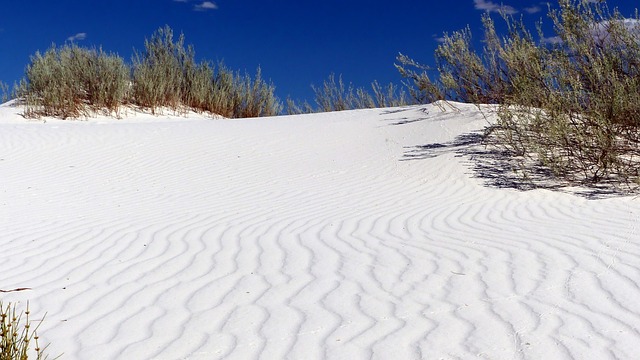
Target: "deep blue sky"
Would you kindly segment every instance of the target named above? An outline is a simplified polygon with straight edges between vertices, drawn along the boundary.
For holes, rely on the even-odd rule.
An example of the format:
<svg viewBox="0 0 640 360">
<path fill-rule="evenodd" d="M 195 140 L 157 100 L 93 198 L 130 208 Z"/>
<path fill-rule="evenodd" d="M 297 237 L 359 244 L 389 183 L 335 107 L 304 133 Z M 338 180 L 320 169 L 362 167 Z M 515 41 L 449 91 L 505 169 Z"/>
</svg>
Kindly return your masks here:
<svg viewBox="0 0 640 360">
<path fill-rule="evenodd" d="M 398 0 L 390 1 L 368 0 L 333 0 L 315 1 L 293 0 L 67 0 L 5 0 L 0 8 L 0 80 L 10 84 L 22 77 L 30 56 L 37 50 L 44 51 L 54 43 L 60 45 L 72 38 L 79 46 L 100 46 L 107 51 L 116 52 L 129 62 L 133 48 L 142 49 L 145 37 L 149 37 L 155 30 L 167 24 L 177 33 L 184 32 L 187 43 L 193 44 L 199 59 L 222 60 L 233 70 L 248 70 L 252 75 L 257 66 L 261 65 L 264 77 L 273 81 L 281 98 L 307 99 L 312 103 L 311 84 L 319 85 L 330 73 L 341 74 L 346 81 L 358 86 L 366 86 L 374 80 L 384 83 L 401 81 L 393 65 L 397 54 L 401 52 L 423 62 L 431 62 L 438 38 L 444 33 L 458 30 L 469 24 L 477 38 L 481 35 L 480 16 L 485 11 L 498 11 L 500 1 L 478 0 Z M 536 21 L 545 16 L 547 3 L 533 0 L 503 0 L 508 11 L 523 15 L 527 21 Z M 617 0 L 608 2 L 610 6 L 624 4 L 623 13 L 629 15 L 632 1 Z"/>
</svg>

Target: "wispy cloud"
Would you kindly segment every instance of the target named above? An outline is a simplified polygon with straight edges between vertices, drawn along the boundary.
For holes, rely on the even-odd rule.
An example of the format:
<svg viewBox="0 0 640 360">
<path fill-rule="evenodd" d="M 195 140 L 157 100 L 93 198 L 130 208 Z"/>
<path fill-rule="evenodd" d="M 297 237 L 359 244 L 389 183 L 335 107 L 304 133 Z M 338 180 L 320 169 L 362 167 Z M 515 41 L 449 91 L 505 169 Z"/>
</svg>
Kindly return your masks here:
<svg viewBox="0 0 640 360">
<path fill-rule="evenodd" d="M 202 1 L 182 0 L 173 0 L 173 2 L 184 3 L 195 2 L 199 2 L 199 4 L 193 5 L 193 10 L 198 11 L 203 11 L 214 10 L 218 9 L 218 5 L 214 2 L 210 1 Z"/>
<path fill-rule="evenodd" d="M 629 18 L 625 19 L 617 20 L 608 20 L 599 22 L 593 25 L 591 32 L 592 35 L 598 42 L 605 43 L 610 39 L 612 33 L 616 33 L 616 30 L 612 30 L 612 27 L 622 27 L 627 32 L 632 35 L 636 37 L 640 36 L 640 20 Z"/>
<path fill-rule="evenodd" d="M 82 40 L 86 39 L 87 35 L 86 33 L 82 32 L 83 33 L 78 33 L 74 35 L 67 38 L 67 41 L 73 42 L 74 41 Z"/>
<path fill-rule="evenodd" d="M 534 14 L 542 11 L 542 8 L 539 6 L 532 6 L 530 7 L 526 7 L 523 9 L 526 13 L 530 14 Z"/>
<path fill-rule="evenodd" d="M 610 28 L 613 26 L 621 26 L 628 32 L 635 37 L 640 36 L 640 20 L 629 18 L 625 19 L 619 20 L 609 20 L 591 24 L 590 34 L 597 43 L 604 44 L 610 41 L 611 33 L 615 31 Z M 563 42 L 559 36 L 542 38 L 541 41 L 544 44 L 562 44 Z"/>
<path fill-rule="evenodd" d="M 561 44 L 563 43 L 562 39 L 558 36 L 554 36 L 550 37 L 544 37 L 541 39 L 540 40 L 542 44 L 553 45 Z"/>
<path fill-rule="evenodd" d="M 194 6 L 194 9 L 198 11 L 201 11 L 214 10 L 218 8 L 218 6 L 214 3 L 210 1 L 203 1 L 201 4 L 197 5 Z"/>
<path fill-rule="evenodd" d="M 512 15 L 519 12 L 513 7 L 508 5 L 498 4 L 492 1 L 484 0 L 474 0 L 475 9 L 479 10 L 483 10 L 489 12 L 504 12 L 505 14 Z"/>
</svg>

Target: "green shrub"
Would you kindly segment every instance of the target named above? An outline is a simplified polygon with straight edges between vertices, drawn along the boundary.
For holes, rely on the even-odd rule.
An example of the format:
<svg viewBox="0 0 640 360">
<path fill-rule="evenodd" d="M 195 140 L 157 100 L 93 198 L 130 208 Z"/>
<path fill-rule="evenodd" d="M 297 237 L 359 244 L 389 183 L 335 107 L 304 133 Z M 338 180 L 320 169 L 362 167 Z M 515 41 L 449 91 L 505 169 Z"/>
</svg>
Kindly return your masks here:
<svg viewBox="0 0 640 360">
<path fill-rule="evenodd" d="M 412 80 L 415 87 L 412 94 L 423 99 L 448 99 L 478 103 L 499 103 L 497 126 L 490 131 L 504 148 L 514 155 L 531 159 L 548 167 L 558 176 L 575 183 L 592 184 L 607 182 L 631 184 L 638 181 L 640 162 L 640 28 L 638 14 L 632 19 L 626 19 L 616 10 L 610 12 L 605 3 L 595 3 L 588 1 L 558 0 L 559 9 L 550 11 L 549 16 L 554 25 L 556 41 L 549 42 L 538 26 L 540 40 L 536 42 L 521 20 L 517 21 L 505 16 L 509 34 L 502 38 L 497 35 L 493 21 L 486 14 L 483 20 L 486 40 L 481 51 L 473 51 L 468 28 L 447 37 L 436 51 L 438 77 L 433 80 L 426 73 L 427 68 L 400 54 L 398 68 L 402 74 Z"/>
<path fill-rule="evenodd" d="M 30 312 L 28 306 L 24 313 L 17 311 L 15 305 L 10 303 L 5 306 L 0 300 L 0 360 L 11 360 L 44 359 L 48 356 L 45 355 L 45 348 L 40 348 L 39 343 L 39 338 L 37 334 L 37 330 L 40 324 L 34 327 L 30 319 Z"/>
</svg>

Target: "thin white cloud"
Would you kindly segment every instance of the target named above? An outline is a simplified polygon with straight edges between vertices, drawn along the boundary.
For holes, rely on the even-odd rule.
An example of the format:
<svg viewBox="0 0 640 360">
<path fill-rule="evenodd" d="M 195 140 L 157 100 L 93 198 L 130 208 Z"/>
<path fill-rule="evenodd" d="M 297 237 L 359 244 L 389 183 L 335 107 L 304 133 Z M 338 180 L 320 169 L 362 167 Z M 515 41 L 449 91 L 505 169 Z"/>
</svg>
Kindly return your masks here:
<svg viewBox="0 0 640 360">
<path fill-rule="evenodd" d="M 592 24 L 591 35 L 597 43 L 604 44 L 608 42 L 610 37 L 610 28 L 614 21 L 619 25 L 621 24 L 628 32 L 636 37 L 640 36 L 640 20 L 626 18 L 628 19 L 614 20 L 608 20 Z M 549 44 L 554 45 L 563 43 L 559 36 L 542 38 L 541 41 L 544 44 Z"/>
<path fill-rule="evenodd" d="M 214 3 L 210 1 L 203 1 L 201 4 L 197 5 L 194 6 L 194 9 L 198 11 L 201 11 L 214 10 L 218 8 L 218 6 Z"/>
<path fill-rule="evenodd" d="M 539 6 L 532 6 L 530 7 L 526 7 L 523 9 L 526 13 L 530 14 L 534 14 L 542 11 L 542 8 Z"/>
<path fill-rule="evenodd" d="M 87 35 L 87 34 L 83 32 L 84 33 L 78 33 L 74 35 L 67 38 L 67 41 L 73 42 L 74 41 L 82 40 L 86 39 Z"/>
<path fill-rule="evenodd" d="M 519 12 L 513 7 L 508 5 L 498 4 L 492 1 L 484 0 L 474 0 L 475 9 L 479 10 L 483 10 L 489 12 L 503 12 L 508 15 L 513 15 Z"/>
<path fill-rule="evenodd" d="M 610 30 L 611 26 L 616 25 L 622 25 L 625 29 L 627 31 L 635 36 L 640 36 L 640 20 L 629 18 L 618 20 L 609 20 L 600 22 L 594 25 L 591 32 L 593 37 L 598 41 L 603 43 L 607 42 L 610 36 Z"/>
<path fill-rule="evenodd" d="M 554 36 L 550 37 L 545 37 L 541 39 L 541 43 L 544 44 L 551 45 L 555 45 L 563 43 L 562 39 L 558 36 Z"/>
</svg>

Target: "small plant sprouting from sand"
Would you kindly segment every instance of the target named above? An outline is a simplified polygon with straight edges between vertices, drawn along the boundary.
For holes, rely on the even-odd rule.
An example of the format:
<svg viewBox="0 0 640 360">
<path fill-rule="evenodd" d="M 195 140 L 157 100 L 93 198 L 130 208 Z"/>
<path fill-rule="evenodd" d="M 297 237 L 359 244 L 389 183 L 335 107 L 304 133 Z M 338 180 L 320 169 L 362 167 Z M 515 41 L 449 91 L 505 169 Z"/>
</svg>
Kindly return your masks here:
<svg viewBox="0 0 640 360">
<path fill-rule="evenodd" d="M 15 304 L 8 303 L 6 306 L 0 300 L 0 360 L 23 360 L 34 359 L 39 360 L 48 358 L 45 354 L 46 347 L 42 349 L 39 344 L 39 337 L 36 332 L 42 322 L 40 322 L 34 327 L 30 317 L 31 314 L 28 303 L 25 312 L 18 312 Z"/>
</svg>

